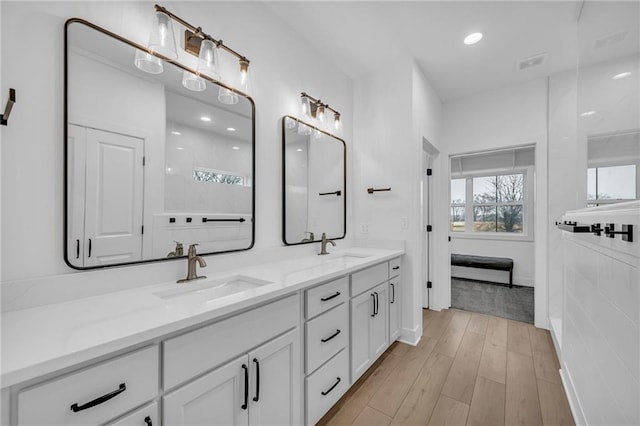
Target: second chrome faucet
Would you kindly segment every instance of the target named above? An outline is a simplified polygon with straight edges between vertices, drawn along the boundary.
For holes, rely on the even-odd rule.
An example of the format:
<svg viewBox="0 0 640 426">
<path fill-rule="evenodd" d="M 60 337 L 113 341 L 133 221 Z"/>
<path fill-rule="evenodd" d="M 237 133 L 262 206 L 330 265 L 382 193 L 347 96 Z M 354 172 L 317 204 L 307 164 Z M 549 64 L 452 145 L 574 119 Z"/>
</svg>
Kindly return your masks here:
<svg viewBox="0 0 640 426">
<path fill-rule="evenodd" d="M 321 246 L 321 252 L 317 254 L 320 255 L 325 255 L 330 254 L 326 249 L 328 243 L 335 247 L 337 245 L 336 244 L 333 240 L 329 239 L 326 238 L 326 233 L 322 233 Z"/>
<path fill-rule="evenodd" d="M 196 254 L 196 246 L 199 244 L 190 244 L 188 251 L 188 268 L 187 277 L 183 279 L 178 280 L 177 283 L 184 283 L 193 280 L 206 278 L 206 276 L 198 276 L 196 270 L 196 262 L 202 267 L 206 267 L 207 265 L 204 259 L 200 256 Z"/>
</svg>

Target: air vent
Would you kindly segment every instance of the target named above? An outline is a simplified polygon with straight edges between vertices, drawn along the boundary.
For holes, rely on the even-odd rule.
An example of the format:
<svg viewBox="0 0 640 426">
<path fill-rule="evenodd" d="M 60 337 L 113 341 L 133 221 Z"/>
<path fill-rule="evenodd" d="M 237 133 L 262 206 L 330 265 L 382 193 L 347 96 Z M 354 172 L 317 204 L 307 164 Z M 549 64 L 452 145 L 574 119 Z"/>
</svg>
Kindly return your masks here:
<svg viewBox="0 0 640 426">
<path fill-rule="evenodd" d="M 538 54 L 530 57 L 519 60 L 516 65 L 516 71 L 522 71 L 529 68 L 538 66 L 543 65 L 546 61 L 547 53 L 541 53 L 543 54 Z"/>
<path fill-rule="evenodd" d="M 610 46 L 621 42 L 625 40 L 629 35 L 629 31 L 623 31 L 606 36 L 599 39 L 594 42 L 594 48 L 599 49 L 597 48 L 602 48 Z"/>
</svg>

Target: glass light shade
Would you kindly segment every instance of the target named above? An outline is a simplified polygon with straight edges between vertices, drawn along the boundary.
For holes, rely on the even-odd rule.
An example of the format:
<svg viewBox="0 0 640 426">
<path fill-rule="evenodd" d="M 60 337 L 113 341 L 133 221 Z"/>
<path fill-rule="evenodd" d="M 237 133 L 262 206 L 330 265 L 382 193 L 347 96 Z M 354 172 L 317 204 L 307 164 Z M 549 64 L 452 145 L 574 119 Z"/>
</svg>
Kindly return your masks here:
<svg viewBox="0 0 640 426">
<path fill-rule="evenodd" d="M 183 86 L 189 90 L 198 92 L 206 90 L 206 84 L 205 80 L 198 76 L 190 72 L 185 70 L 183 74 L 182 82 Z"/>
<path fill-rule="evenodd" d="M 203 40 L 200 47 L 198 62 L 196 70 L 199 75 L 204 74 L 216 80 L 220 80 L 218 69 L 219 64 L 218 55 L 218 47 L 210 40 Z"/>
<path fill-rule="evenodd" d="M 146 52 L 136 49 L 134 63 L 137 68 L 145 72 L 152 74 L 159 74 L 163 72 L 163 67 L 162 60 L 159 58 Z"/>
<path fill-rule="evenodd" d="M 237 78 L 235 87 L 239 90 L 245 94 L 250 94 L 251 87 L 250 80 L 249 67 L 249 63 L 246 59 L 242 58 L 239 62 L 240 62 L 240 72 Z"/>
<path fill-rule="evenodd" d="M 323 129 L 325 128 L 326 121 L 325 112 L 325 107 L 321 104 L 317 106 L 316 115 L 316 120 L 317 126 Z"/>
<path fill-rule="evenodd" d="M 307 96 L 302 96 L 301 101 L 301 116 L 302 120 L 307 122 L 311 122 L 313 121 L 311 113 L 311 108 L 309 98 L 305 97 Z"/>
<path fill-rule="evenodd" d="M 285 117 L 285 128 L 287 129 L 291 129 L 295 128 L 296 124 L 296 121 L 289 117 Z"/>
<path fill-rule="evenodd" d="M 314 129 L 313 133 L 314 139 L 318 140 L 319 138 L 320 140 L 323 134 L 320 130 L 316 129 Z"/>
<path fill-rule="evenodd" d="M 221 86 L 219 89 L 218 98 L 219 101 L 224 104 L 230 105 L 237 104 L 239 100 L 237 94 L 230 90 Z"/>
<path fill-rule="evenodd" d="M 159 11 L 155 13 L 149 40 L 148 47 L 153 52 L 158 53 L 170 59 L 177 59 L 178 56 L 171 18 L 165 13 Z"/>
<path fill-rule="evenodd" d="M 336 113 L 334 115 L 333 131 L 335 135 L 340 136 L 341 136 L 343 131 L 341 119 L 340 114 Z"/>
<path fill-rule="evenodd" d="M 311 127 L 310 127 L 305 124 L 301 122 L 300 121 L 298 128 L 298 134 L 303 135 L 310 135 L 312 131 Z"/>
</svg>

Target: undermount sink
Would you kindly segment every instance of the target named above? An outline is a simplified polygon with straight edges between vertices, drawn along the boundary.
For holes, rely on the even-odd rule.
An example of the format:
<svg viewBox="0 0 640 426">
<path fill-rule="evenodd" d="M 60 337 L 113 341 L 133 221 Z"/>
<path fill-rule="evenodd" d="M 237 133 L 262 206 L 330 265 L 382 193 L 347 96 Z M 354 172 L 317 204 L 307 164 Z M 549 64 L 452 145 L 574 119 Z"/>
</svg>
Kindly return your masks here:
<svg viewBox="0 0 640 426">
<path fill-rule="evenodd" d="M 184 296 L 196 295 L 200 298 L 207 300 L 215 299 L 255 288 L 272 283 L 272 282 L 242 275 L 233 275 L 233 276 L 217 279 L 194 280 L 186 283 L 178 284 L 173 288 L 153 293 L 156 296 L 162 299 L 172 299 Z"/>
<path fill-rule="evenodd" d="M 349 263 L 360 260 L 364 258 L 371 256 L 367 254 L 343 253 L 339 253 L 337 254 L 331 254 L 323 258 L 324 263 L 331 262 L 340 262 Z"/>
</svg>

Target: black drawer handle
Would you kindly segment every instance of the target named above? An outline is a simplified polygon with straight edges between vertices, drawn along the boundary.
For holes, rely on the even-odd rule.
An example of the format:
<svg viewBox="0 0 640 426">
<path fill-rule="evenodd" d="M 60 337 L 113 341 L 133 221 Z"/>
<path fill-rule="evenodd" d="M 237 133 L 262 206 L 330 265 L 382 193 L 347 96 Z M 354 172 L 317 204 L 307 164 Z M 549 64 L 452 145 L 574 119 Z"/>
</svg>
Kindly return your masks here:
<svg viewBox="0 0 640 426">
<path fill-rule="evenodd" d="M 101 404 L 115 397 L 126 390 L 126 386 L 125 383 L 120 384 L 118 389 L 111 392 L 95 399 L 86 403 L 87 404 L 79 405 L 75 403 L 69 408 L 74 412 L 78 412 Z"/>
<path fill-rule="evenodd" d="M 378 296 L 379 296 L 377 292 L 374 292 L 375 298 L 375 314 L 376 316 L 379 312 L 379 300 Z"/>
<path fill-rule="evenodd" d="M 392 300 L 390 302 L 392 305 L 395 301 L 395 285 L 392 283 L 390 283 L 392 291 Z"/>
<path fill-rule="evenodd" d="M 78 238 L 76 241 L 76 259 L 79 259 L 80 255 L 80 242 Z"/>
<path fill-rule="evenodd" d="M 373 298 L 372 308 L 373 306 L 373 311 L 371 315 L 371 317 L 375 317 L 376 313 L 375 300 L 375 296 L 373 293 L 369 295 Z"/>
<path fill-rule="evenodd" d="M 248 368 L 246 364 L 242 364 L 242 368 L 244 371 L 244 404 L 240 407 L 244 410 L 247 410 L 248 406 L 249 377 L 248 372 Z"/>
<path fill-rule="evenodd" d="M 152 426 L 152 421 L 150 417 L 151 416 L 146 416 L 148 417 L 145 417 L 144 421 L 146 426 Z"/>
<path fill-rule="evenodd" d="M 92 240 L 90 239 L 88 239 L 88 256 L 90 259 L 92 252 Z"/>
<path fill-rule="evenodd" d="M 337 379 L 335 383 L 326 391 L 322 391 L 321 394 L 324 396 L 328 395 L 341 381 L 340 377 L 337 377 Z"/>
<path fill-rule="evenodd" d="M 396 270 L 400 269 L 400 266 L 396 266 L 391 268 L 394 270 Z"/>
<path fill-rule="evenodd" d="M 321 339 L 321 342 L 325 343 L 331 340 L 341 333 L 341 330 L 339 329 L 337 329 L 335 333 L 327 338 L 325 339 Z"/>
<path fill-rule="evenodd" d="M 260 383 L 260 367 L 259 362 L 255 357 L 253 360 L 256 366 L 256 393 L 254 397 L 253 396 L 253 401 L 257 402 L 259 401 Z"/>
<path fill-rule="evenodd" d="M 337 297 L 341 294 L 341 293 L 337 291 L 336 293 L 330 296 L 325 298 L 324 298 L 319 299 L 323 302 L 328 301 Z"/>
</svg>

